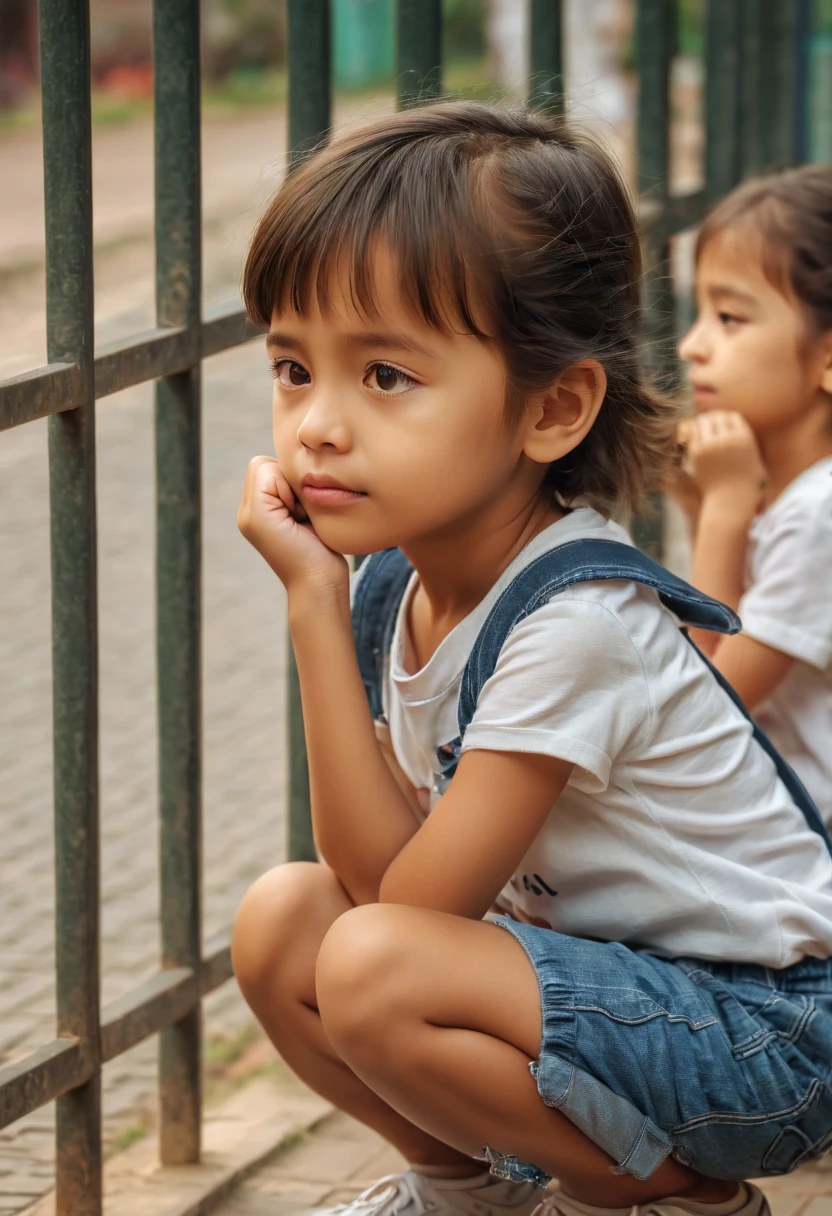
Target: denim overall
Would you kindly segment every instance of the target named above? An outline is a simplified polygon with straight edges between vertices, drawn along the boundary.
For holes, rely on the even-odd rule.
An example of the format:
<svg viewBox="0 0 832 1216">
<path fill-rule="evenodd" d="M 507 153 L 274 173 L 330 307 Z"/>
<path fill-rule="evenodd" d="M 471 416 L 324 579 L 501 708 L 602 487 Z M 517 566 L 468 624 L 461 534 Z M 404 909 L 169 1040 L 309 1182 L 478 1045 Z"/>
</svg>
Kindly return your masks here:
<svg viewBox="0 0 832 1216">
<path fill-rule="evenodd" d="M 807 958 L 780 971 L 752 964 L 684 958 L 668 960 L 616 943 L 588 941 L 501 917 L 496 922 L 513 935 L 527 953 L 540 986 L 543 1029 L 539 1059 L 529 1065 L 544 1103 L 559 1110 L 614 1159 L 613 1171 L 647 1179 L 668 1155 L 710 1177 L 730 1180 L 786 1173 L 832 1148 L 832 959 Z M 480 631 L 463 672 L 458 705 L 459 736 L 438 748 L 440 791 L 452 780 L 480 692 L 495 669 L 501 650 L 513 627 L 563 589 L 583 581 L 631 580 L 656 590 L 660 601 L 685 625 L 733 635 L 742 627 L 735 612 L 701 593 L 629 545 L 605 540 L 578 539 L 555 547 L 526 566 L 500 595 Z M 359 667 L 374 719 L 383 717 L 382 686 L 399 608 L 413 570 L 403 553 L 394 549 L 371 555 L 356 582 L 352 619 Z M 819 835 L 832 855 L 832 842 L 820 814 L 796 773 L 750 716 L 735 691 L 682 630 L 746 720 L 811 830 Z M 484 1154 L 497 1176 L 546 1184 L 550 1177 L 538 1167 L 486 1146 Z"/>
</svg>

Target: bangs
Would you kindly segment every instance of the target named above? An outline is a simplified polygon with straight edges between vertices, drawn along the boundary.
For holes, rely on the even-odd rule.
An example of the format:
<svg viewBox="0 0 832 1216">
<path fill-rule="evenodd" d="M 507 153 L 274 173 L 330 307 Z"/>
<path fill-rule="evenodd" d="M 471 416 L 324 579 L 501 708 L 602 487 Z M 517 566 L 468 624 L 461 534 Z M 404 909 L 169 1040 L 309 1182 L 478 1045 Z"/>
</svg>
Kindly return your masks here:
<svg viewBox="0 0 832 1216">
<path fill-rule="evenodd" d="M 446 332 L 459 331 L 490 339 L 483 322 L 493 309 L 496 255 L 475 203 L 477 168 L 461 156 L 452 174 L 437 172 L 437 159 L 448 154 L 429 139 L 416 144 L 409 139 L 380 153 L 372 144 L 339 141 L 306 161 L 283 185 L 255 233 L 245 267 L 242 288 L 246 312 L 255 323 L 267 329 L 274 310 L 304 313 L 314 299 L 323 313 L 331 308 L 335 283 L 353 307 L 370 318 L 379 316 L 373 264 L 380 247 L 392 256 L 404 305 L 430 327 Z"/>
<path fill-rule="evenodd" d="M 707 216 L 699 231 L 696 244 L 695 259 L 698 263 L 707 245 L 722 240 L 738 253 L 746 261 L 751 250 L 756 257 L 764 276 L 771 286 L 787 298 L 794 297 L 791 269 L 791 246 L 793 242 L 786 209 L 767 187 L 768 183 L 753 181 L 730 195 Z"/>
</svg>

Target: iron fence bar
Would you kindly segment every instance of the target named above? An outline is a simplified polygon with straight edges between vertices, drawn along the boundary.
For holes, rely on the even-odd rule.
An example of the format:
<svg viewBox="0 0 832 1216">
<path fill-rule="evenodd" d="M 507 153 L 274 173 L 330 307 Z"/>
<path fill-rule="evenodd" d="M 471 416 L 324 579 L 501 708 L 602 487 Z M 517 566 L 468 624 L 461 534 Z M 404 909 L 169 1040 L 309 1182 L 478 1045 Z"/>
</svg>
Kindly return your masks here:
<svg viewBox="0 0 832 1216">
<path fill-rule="evenodd" d="M 50 364 L 77 364 L 82 399 L 76 409 L 51 416 L 49 426 L 53 672 L 57 1035 L 77 1039 L 85 1080 L 58 1098 L 56 1109 L 56 1216 L 99 1216 L 102 1201 L 99 1039 L 99 837 L 95 451 L 89 0 L 40 0 L 40 21 L 45 215 L 47 356 Z"/>
<path fill-rule="evenodd" d="M 185 370 L 198 360 L 198 344 L 194 342 L 194 335 L 185 327 L 160 327 L 137 335 L 131 339 L 109 344 L 97 352 L 95 362 L 95 391 L 97 400 L 126 388 L 166 375 Z"/>
<path fill-rule="evenodd" d="M 189 968 L 198 978 L 201 962 L 201 750 L 201 368 L 197 362 L 187 370 L 162 378 L 156 386 L 156 477 L 157 481 L 156 610 L 159 748 L 162 968 Z M 185 327 L 197 347 L 201 320 L 200 53 L 199 0 L 153 0 L 155 148 L 156 286 L 158 326 Z M 201 1009 L 197 1006 L 160 1033 L 160 1155 L 164 1164 L 182 1164 L 199 1160 L 201 1121 Z"/>
<path fill-rule="evenodd" d="M 658 214 L 659 220 L 646 234 L 647 272 L 645 284 L 645 336 L 647 340 L 647 361 L 652 373 L 667 381 L 675 366 L 675 307 L 671 278 L 669 234 L 667 224 L 668 210 L 670 151 L 670 69 L 676 41 L 676 0 L 638 0 L 636 11 L 636 63 L 639 83 L 637 121 L 638 188 L 643 207 Z M 656 497 L 649 512 L 633 521 L 634 538 L 639 547 L 659 561 L 662 557 L 663 523 L 660 499 Z"/>
<path fill-rule="evenodd" d="M 439 97 L 442 90 L 442 0 L 396 0 L 396 87 L 398 108 L 404 108 Z"/>
<path fill-rule="evenodd" d="M 530 61 L 529 105 L 558 115 L 563 112 L 565 92 L 563 74 L 563 17 L 561 0 L 531 0 L 529 57 Z"/>
<path fill-rule="evenodd" d="M 65 363 L 55 363 L 32 369 L 13 377 L 0 381 L 0 431 L 31 421 L 77 407 L 83 400 L 83 382 L 77 364 Z"/>
<path fill-rule="evenodd" d="M 797 95 L 799 48 L 799 13 L 795 0 L 771 0 L 763 7 L 761 15 L 761 65 L 759 98 L 763 160 L 763 168 L 785 167 L 795 162 L 795 140 L 797 128 Z"/>
<path fill-rule="evenodd" d="M 0 1130 L 39 1107 L 88 1081 L 93 1076 L 94 1068 L 87 1055 L 82 1051 L 78 1039 L 58 1038 L 38 1049 L 23 1059 L 0 1070 Z"/>
<path fill-rule="evenodd" d="M 330 12 L 328 0 L 288 0 L 288 129 L 291 167 L 296 165 L 307 152 L 327 136 L 331 125 L 331 61 Z M 288 807 L 287 832 L 287 854 L 291 861 L 316 861 L 316 853 L 312 828 L 308 764 L 299 680 L 293 647 L 289 636 L 286 668 L 287 700 Z"/>
<path fill-rule="evenodd" d="M 740 133 L 741 104 L 742 0 L 708 0 L 706 11 L 705 42 L 705 173 L 707 198 L 711 203 L 732 189 L 740 179 L 742 158 Z"/>
<path fill-rule="evenodd" d="M 741 106 L 740 125 L 742 136 L 740 143 L 742 176 L 756 174 L 762 171 L 766 163 L 762 108 L 761 103 L 764 91 L 773 85 L 764 79 L 763 64 L 764 8 L 777 0 L 742 0 L 742 33 L 740 71 Z"/>
<path fill-rule="evenodd" d="M 184 327 L 160 327 L 100 348 L 95 357 L 95 396 L 99 399 L 137 384 L 185 370 L 198 361 L 261 336 L 261 332 L 249 322 L 243 310 L 236 304 L 224 304 L 208 310 L 202 324 L 201 350 L 195 345 L 192 332 Z M 0 381 L 0 431 L 77 407 L 84 401 L 82 380 L 77 364 L 59 363 L 36 368 Z"/>
<path fill-rule="evenodd" d="M 230 955 L 230 930 L 219 934 L 208 944 L 198 977 L 189 967 L 161 971 L 124 996 L 104 1007 L 100 1018 L 101 1063 L 109 1061 L 173 1022 L 181 1019 L 188 1010 L 196 1007 L 202 998 L 226 982 L 233 974 Z M 92 1077 L 94 1065 L 82 1051 L 78 1039 L 59 1038 L 44 1045 L 22 1059 L 0 1070 L 0 1130 Z"/>
<path fill-rule="evenodd" d="M 331 124 L 331 17 L 329 0 L 288 0 L 287 14 L 288 74 L 288 136 L 290 163 L 294 164 L 316 146 L 328 134 Z"/>
</svg>

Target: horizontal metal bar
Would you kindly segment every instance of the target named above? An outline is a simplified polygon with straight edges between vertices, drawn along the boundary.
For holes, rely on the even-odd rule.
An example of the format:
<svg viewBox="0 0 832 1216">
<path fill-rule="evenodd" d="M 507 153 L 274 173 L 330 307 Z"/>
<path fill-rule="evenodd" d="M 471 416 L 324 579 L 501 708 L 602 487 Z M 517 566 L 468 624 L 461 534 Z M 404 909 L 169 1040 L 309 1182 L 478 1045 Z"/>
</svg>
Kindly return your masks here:
<svg viewBox="0 0 832 1216">
<path fill-rule="evenodd" d="M 74 408 L 82 399 L 83 389 L 80 368 L 75 363 L 52 363 L 25 372 L 11 378 L 0 381 L 0 431 L 11 428 L 26 422 Z"/>
<path fill-rule="evenodd" d="M 229 928 L 216 935 L 207 945 L 206 952 L 203 957 L 200 975 L 200 992 L 203 997 L 216 989 L 233 977 L 230 948 L 231 932 Z"/>
<path fill-rule="evenodd" d="M 219 987 L 233 976 L 230 953 L 230 931 L 225 930 L 208 943 L 198 983 L 192 970 L 184 967 L 160 971 L 134 990 L 103 1008 L 101 1018 L 101 1062 L 107 1062 L 126 1052 L 138 1043 L 177 1021 L 198 1005 L 202 997 Z M 39 1107 L 89 1080 L 93 1072 L 92 1062 L 85 1060 L 78 1040 L 69 1037 L 56 1039 L 15 1063 L 0 1070 L 0 1128 L 7 1126 Z"/>
<path fill-rule="evenodd" d="M 202 327 L 202 357 L 206 358 L 244 343 L 262 335 L 262 330 L 249 321 L 245 313 L 236 302 L 213 307 L 205 312 Z"/>
<path fill-rule="evenodd" d="M 166 375 L 185 370 L 199 360 L 199 349 L 194 337 L 186 327 L 169 327 L 150 330 L 125 340 L 107 345 L 97 352 L 95 360 L 95 396 L 101 398 L 131 386 Z"/>
<path fill-rule="evenodd" d="M 101 398 L 137 384 L 185 370 L 199 362 L 200 352 L 187 327 L 160 327 L 100 348 L 95 359 L 95 397 Z M 83 401 L 83 388 L 79 367 L 70 363 L 55 363 L 36 368 L 0 381 L 0 431 L 47 416 L 76 408 Z M 247 319 L 244 311 L 236 304 L 225 304 L 207 311 L 201 329 L 201 357 L 206 358 L 261 336 L 261 331 Z"/>
<path fill-rule="evenodd" d="M 190 968 L 180 967 L 159 972 L 123 997 L 107 1006 L 102 1012 L 101 1033 L 101 1059 L 105 1063 L 124 1053 L 146 1038 L 181 1018 L 198 1004 L 200 997 L 196 976 Z"/>
<path fill-rule="evenodd" d="M 93 1074 L 94 1066 L 91 1059 L 85 1058 L 78 1039 L 63 1036 L 47 1044 L 15 1063 L 0 1070 L 0 1128 L 5 1127 L 51 1100 L 88 1081 Z"/>
</svg>

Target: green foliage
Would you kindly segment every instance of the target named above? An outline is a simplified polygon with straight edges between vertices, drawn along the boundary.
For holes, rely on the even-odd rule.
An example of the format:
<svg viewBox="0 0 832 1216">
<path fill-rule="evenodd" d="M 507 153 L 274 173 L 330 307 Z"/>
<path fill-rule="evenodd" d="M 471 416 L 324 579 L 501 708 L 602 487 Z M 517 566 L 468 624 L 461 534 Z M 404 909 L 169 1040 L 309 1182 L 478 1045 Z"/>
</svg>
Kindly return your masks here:
<svg viewBox="0 0 832 1216">
<path fill-rule="evenodd" d="M 678 13 L 678 50 L 681 55 L 693 57 L 702 57 L 704 50 L 704 0 L 679 0 Z"/>
</svg>

